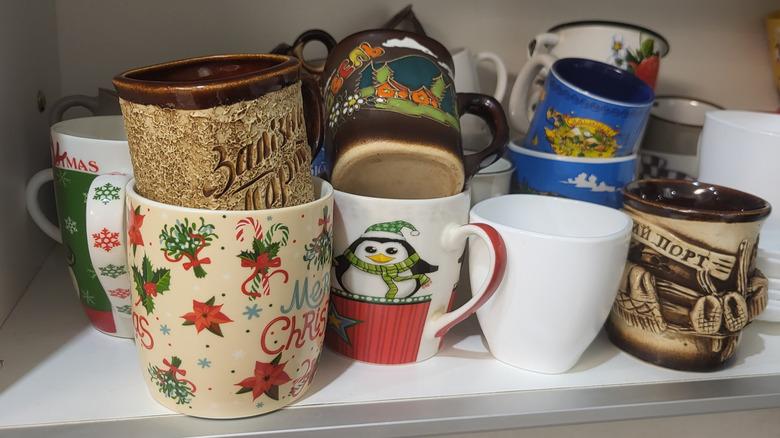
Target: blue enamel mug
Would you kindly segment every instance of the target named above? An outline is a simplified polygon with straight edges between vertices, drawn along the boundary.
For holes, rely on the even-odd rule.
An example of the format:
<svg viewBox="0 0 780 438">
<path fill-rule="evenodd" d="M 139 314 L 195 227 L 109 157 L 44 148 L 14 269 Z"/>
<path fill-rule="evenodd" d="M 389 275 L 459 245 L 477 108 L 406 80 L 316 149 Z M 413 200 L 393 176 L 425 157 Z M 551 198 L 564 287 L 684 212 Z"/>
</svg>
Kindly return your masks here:
<svg viewBox="0 0 780 438">
<path fill-rule="evenodd" d="M 654 98 L 654 92 L 648 85 L 634 75 L 621 69 L 602 62 L 577 58 L 566 58 L 555 61 L 550 55 L 538 57 L 538 62 L 549 65 L 550 72 L 545 83 L 543 95 L 534 112 L 523 146 L 528 149 L 571 157 L 596 158 L 625 157 L 636 153 L 647 123 Z M 515 101 L 526 102 L 532 79 L 523 82 L 521 77 L 511 95 Z M 528 109 L 519 108 L 517 117 L 528 117 Z"/>
</svg>

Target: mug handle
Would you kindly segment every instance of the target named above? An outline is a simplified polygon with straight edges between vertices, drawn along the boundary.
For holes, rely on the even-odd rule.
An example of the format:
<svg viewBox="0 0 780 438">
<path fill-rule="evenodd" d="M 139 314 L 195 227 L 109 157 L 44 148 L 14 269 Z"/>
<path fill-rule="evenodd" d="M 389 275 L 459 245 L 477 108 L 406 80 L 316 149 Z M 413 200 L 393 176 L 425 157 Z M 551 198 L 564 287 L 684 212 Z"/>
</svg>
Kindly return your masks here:
<svg viewBox="0 0 780 438">
<path fill-rule="evenodd" d="M 559 35 L 552 33 L 543 33 L 536 36 L 528 45 L 527 56 L 529 59 L 535 54 L 549 54 L 555 46 L 559 43 L 560 39 Z"/>
<path fill-rule="evenodd" d="M 69 109 L 75 107 L 83 107 L 90 111 L 90 113 L 94 115 L 98 113 L 100 105 L 99 98 L 85 95 L 73 95 L 69 96 L 66 96 L 58 100 L 52 107 L 50 111 L 49 124 L 52 125 L 61 121 L 62 121 L 65 112 Z"/>
<path fill-rule="evenodd" d="M 452 311 L 444 313 L 435 313 L 426 325 L 423 336 L 427 336 L 429 339 L 442 337 L 452 328 L 478 310 L 483 304 L 489 300 L 496 291 L 505 274 L 507 257 L 505 244 L 499 233 L 492 226 L 481 223 L 472 223 L 455 228 L 445 239 L 452 243 L 467 239 L 471 236 L 476 236 L 483 240 L 488 249 L 490 267 L 486 277 L 477 291 L 472 294 L 472 298 L 460 307 Z"/>
<path fill-rule="evenodd" d="M 311 148 L 311 155 L 312 159 L 317 156 L 323 144 L 323 140 L 325 133 L 325 114 L 323 108 L 323 96 L 317 83 L 313 78 L 307 77 L 301 77 L 301 87 L 304 111 L 304 115 L 308 142 Z"/>
<path fill-rule="evenodd" d="M 319 41 L 324 45 L 328 54 L 329 54 L 336 44 L 335 39 L 326 31 L 319 29 L 312 29 L 304 32 L 294 41 L 290 50 L 293 55 L 294 56 L 301 60 L 302 66 L 306 71 L 315 74 L 321 74 L 324 70 L 324 65 L 312 65 L 304 59 L 303 49 L 310 41 Z"/>
<path fill-rule="evenodd" d="M 553 55 L 547 54 L 534 54 L 528 62 L 523 67 L 517 77 L 510 94 L 509 105 L 510 119 L 513 126 L 516 130 L 527 133 L 533 113 L 529 109 L 531 105 L 529 103 L 531 90 L 533 82 L 536 77 L 543 68 L 549 69 L 557 59 Z"/>
<path fill-rule="evenodd" d="M 47 235 L 58 243 L 62 243 L 62 240 L 60 228 L 49 220 L 42 211 L 38 199 L 38 194 L 42 186 L 48 182 L 53 181 L 53 168 L 48 168 L 40 171 L 31 177 L 26 186 L 25 191 L 26 206 L 29 214 L 38 227 Z"/>
<path fill-rule="evenodd" d="M 509 130 L 505 114 L 501 105 L 495 98 L 483 94 L 473 93 L 457 93 L 458 107 L 458 114 L 461 116 L 466 113 L 475 115 L 486 122 L 492 134 L 492 139 L 488 146 L 476 153 L 464 156 L 464 167 L 467 180 L 479 170 L 492 164 L 503 154 L 509 139 Z"/>
<path fill-rule="evenodd" d="M 493 97 L 500 102 L 505 96 L 507 83 L 507 71 L 505 65 L 500 57 L 496 54 L 492 52 L 481 52 L 476 55 L 477 62 L 488 61 L 494 65 L 496 72 L 496 87 L 493 93 Z"/>
</svg>

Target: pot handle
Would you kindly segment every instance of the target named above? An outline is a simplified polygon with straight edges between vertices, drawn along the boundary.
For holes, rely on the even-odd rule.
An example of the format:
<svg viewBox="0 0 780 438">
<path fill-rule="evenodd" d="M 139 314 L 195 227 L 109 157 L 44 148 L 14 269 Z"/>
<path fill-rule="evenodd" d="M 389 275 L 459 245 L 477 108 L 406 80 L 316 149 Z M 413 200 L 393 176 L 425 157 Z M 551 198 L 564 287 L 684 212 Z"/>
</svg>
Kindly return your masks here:
<svg viewBox="0 0 780 438">
<path fill-rule="evenodd" d="M 294 41 L 290 50 L 293 56 L 294 56 L 301 60 L 302 66 L 305 70 L 313 74 L 320 75 L 324 70 L 324 63 L 321 65 L 314 65 L 305 60 L 303 51 L 305 46 L 310 42 L 315 41 L 321 42 L 325 47 L 328 55 L 336 45 L 336 40 L 326 31 L 319 29 L 312 29 L 304 32 Z"/>
<path fill-rule="evenodd" d="M 534 54 L 528 62 L 523 67 L 518 75 L 510 93 L 509 106 L 510 120 L 514 128 L 522 132 L 527 132 L 534 113 L 529 110 L 531 106 L 530 101 L 532 85 L 536 77 L 543 68 L 549 69 L 557 59 L 553 55 L 547 54 Z"/>
</svg>

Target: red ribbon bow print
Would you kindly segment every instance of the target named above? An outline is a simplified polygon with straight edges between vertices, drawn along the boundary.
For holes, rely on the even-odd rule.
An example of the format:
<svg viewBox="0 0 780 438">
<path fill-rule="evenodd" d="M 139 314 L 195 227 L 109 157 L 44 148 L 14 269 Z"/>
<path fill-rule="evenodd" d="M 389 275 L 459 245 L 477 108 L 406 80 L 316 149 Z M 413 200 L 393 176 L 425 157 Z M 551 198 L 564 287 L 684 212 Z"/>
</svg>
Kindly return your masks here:
<svg viewBox="0 0 780 438">
<path fill-rule="evenodd" d="M 188 384 L 191 388 L 191 392 L 196 392 L 196 387 L 194 383 L 187 379 L 179 379 L 176 375 L 186 376 L 186 370 L 181 369 L 171 364 L 167 358 L 163 358 L 163 364 L 169 368 L 167 372 L 171 374 L 175 380 Z"/>
<path fill-rule="evenodd" d="M 269 268 L 276 268 L 280 267 L 282 262 L 280 257 L 270 258 L 267 253 L 261 253 L 254 261 L 246 259 L 241 259 L 241 266 L 246 267 L 253 268 L 253 272 L 249 276 L 243 283 L 241 287 L 242 293 L 251 297 L 259 297 L 261 294 L 247 289 L 246 285 L 260 275 L 263 287 L 263 291 L 265 295 L 270 295 L 269 279 L 278 272 L 284 276 L 283 282 L 287 284 L 288 278 L 288 273 L 284 270 L 277 270 L 269 274 Z"/>
</svg>

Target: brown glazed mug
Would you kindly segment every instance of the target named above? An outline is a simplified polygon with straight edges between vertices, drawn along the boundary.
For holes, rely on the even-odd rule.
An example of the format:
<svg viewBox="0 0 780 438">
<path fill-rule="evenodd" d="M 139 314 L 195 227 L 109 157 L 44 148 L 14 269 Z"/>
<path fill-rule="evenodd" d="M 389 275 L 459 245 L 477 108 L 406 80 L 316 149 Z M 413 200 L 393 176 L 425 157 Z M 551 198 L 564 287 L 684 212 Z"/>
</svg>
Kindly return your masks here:
<svg viewBox="0 0 780 438">
<path fill-rule="evenodd" d="M 735 355 L 742 329 L 765 309 L 768 297 L 768 280 L 755 266 L 756 251 L 761 225 L 772 210 L 768 202 L 756 196 L 725 187 L 685 180 L 649 179 L 632 182 L 624 190 L 624 209 L 634 221 L 628 260 L 619 291 L 606 326 L 610 340 L 626 352 L 645 360 L 668 368 L 702 371 L 719 369 Z"/>
<path fill-rule="evenodd" d="M 487 95 L 455 92 L 453 80 L 454 67 L 451 56 L 442 44 L 426 36 L 411 32 L 383 29 L 360 32 L 345 38 L 330 52 L 323 75 L 326 122 L 326 155 L 332 183 L 339 190 L 364 196 L 407 199 L 445 197 L 461 192 L 466 181 L 480 169 L 491 164 L 503 153 L 508 141 L 507 119 L 499 102 Z M 482 151 L 463 157 L 459 117 L 465 113 L 471 113 L 485 120 L 492 134 L 492 141 Z"/>
<path fill-rule="evenodd" d="M 326 31 L 319 29 L 312 29 L 302 32 L 291 45 L 284 43 L 277 45 L 270 53 L 292 56 L 296 57 L 301 61 L 303 70 L 316 79 L 319 79 L 324 69 L 324 59 L 310 60 L 306 60 L 304 56 L 304 49 L 307 44 L 314 41 L 322 43 L 328 53 L 335 47 L 336 43 L 335 39 Z"/>
<path fill-rule="evenodd" d="M 129 70 L 115 77 L 113 81 L 119 95 L 136 181 L 136 190 L 145 197 L 162 203 L 193 208 L 236 210 L 250 210 L 285 207 L 311 202 L 314 195 L 309 167 L 322 142 L 323 132 L 321 94 L 314 80 L 301 77 L 301 62 L 294 57 L 264 54 L 237 54 L 193 58 Z"/>
</svg>

